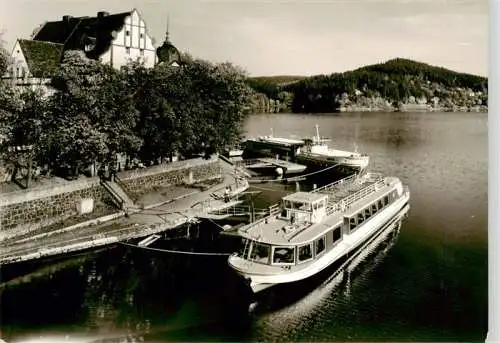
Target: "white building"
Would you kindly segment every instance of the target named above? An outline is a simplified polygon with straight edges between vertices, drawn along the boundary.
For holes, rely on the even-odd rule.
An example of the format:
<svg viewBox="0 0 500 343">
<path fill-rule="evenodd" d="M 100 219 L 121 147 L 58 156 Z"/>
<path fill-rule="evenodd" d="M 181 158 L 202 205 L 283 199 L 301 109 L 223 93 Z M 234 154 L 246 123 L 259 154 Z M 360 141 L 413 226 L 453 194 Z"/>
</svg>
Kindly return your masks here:
<svg viewBox="0 0 500 343">
<path fill-rule="evenodd" d="M 47 84 L 54 72 L 58 67 L 65 51 L 72 50 L 79 50 L 84 52 L 87 57 L 106 63 L 117 69 L 126 64 L 131 60 L 142 60 L 146 67 L 152 67 L 160 61 L 165 61 L 165 55 L 169 61 L 174 57 L 174 63 L 180 57 L 178 51 L 168 40 L 168 31 L 166 41 L 158 52 L 153 43 L 153 38 L 148 31 L 146 24 L 135 8 L 128 12 L 112 14 L 100 10 L 95 17 L 73 17 L 65 14 L 60 21 L 45 22 L 34 32 L 31 40 L 21 39 L 17 40 L 11 55 L 13 64 L 8 73 L 3 77 L 20 86 L 31 86 L 35 87 Z M 164 58 L 158 58 L 159 54 Z"/>
<path fill-rule="evenodd" d="M 32 40 L 64 44 L 64 50 L 83 50 L 88 58 L 97 59 L 118 69 L 129 61 L 139 59 L 143 60 L 146 66 L 151 67 L 156 64 L 156 49 L 153 44 L 153 38 L 148 32 L 146 24 L 137 10 L 133 9 L 132 11 L 114 14 L 102 11 L 98 12 L 96 17 L 73 17 L 65 14 L 60 21 L 46 22 L 33 35 Z"/>
<path fill-rule="evenodd" d="M 6 78 L 15 85 L 26 87 L 31 87 L 32 89 L 41 88 L 46 91 L 50 90 L 45 86 L 50 82 L 50 78 L 59 66 L 64 46 L 57 43 L 18 39 L 15 44 L 11 54 L 12 62 L 10 68 L 7 72 Z"/>
</svg>

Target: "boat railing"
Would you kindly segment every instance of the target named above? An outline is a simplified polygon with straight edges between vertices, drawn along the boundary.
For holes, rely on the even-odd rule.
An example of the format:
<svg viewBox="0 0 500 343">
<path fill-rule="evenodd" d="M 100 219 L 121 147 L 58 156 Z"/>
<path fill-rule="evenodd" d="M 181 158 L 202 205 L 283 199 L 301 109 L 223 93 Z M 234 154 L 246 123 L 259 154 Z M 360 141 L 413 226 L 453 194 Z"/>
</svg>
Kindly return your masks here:
<svg viewBox="0 0 500 343">
<path fill-rule="evenodd" d="M 354 174 L 342 179 L 313 190 L 312 192 L 320 193 L 321 192 L 326 192 L 341 188 L 338 186 L 341 186 L 347 183 L 351 183 L 356 180 L 358 176 L 357 174 Z"/>
<path fill-rule="evenodd" d="M 260 224 L 265 222 L 271 218 L 275 216 L 281 212 L 281 208 L 279 204 L 275 204 L 268 207 L 268 215 L 265 216 L 259 219 L 254 221 L 243 227 L 238 230 L 241 232 L 246 232 L 250 229 Z"/>
<path fill-rule="evenodd" d="M 378 189 L 386 184 L 385 183 L 383 178 L 379 178 L 376 182 L 372 183 L 349 195 L 341 199 L 341 200 L 330 203 L 327 206 L 327 215 L 331 215 L 335 212 L 340 211 L 344 209 L 348 206 L 375 192 Z"/>
</svg>

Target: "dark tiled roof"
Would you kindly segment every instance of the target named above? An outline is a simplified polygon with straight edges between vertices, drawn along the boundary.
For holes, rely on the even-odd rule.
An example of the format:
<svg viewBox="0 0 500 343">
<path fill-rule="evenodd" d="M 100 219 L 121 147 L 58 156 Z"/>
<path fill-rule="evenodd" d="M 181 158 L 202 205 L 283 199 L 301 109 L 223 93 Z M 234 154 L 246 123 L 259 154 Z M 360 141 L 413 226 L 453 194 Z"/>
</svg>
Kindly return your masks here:
<svg viewBox="0 0 500 343">
<path fill-rule="evenodd" d="M 86 53 L 87 57 L 96 59 L 109 49 L 111 43 L 114 38 L 113 33 L 120 30 L 124 25 L 126 17 L 132 14 L 132 11 L 108 15 L 101 17 L 71 17 L 66 20 L 51 22 L 47 22 L 36 34 L 33 39 L 39 41 L 46 41 L 56 43 L 64 44 L 64 50 L 84 50 L 85 44 L 94 43 L 96 48 Z"/>
<path fill-rule="evenodd" d="M 59 67 L 63 51 L 63 45 L 55 43 L 30 40 L 19 40 L 20 47 L 26 60 L 31 74 L 35 77 L 51 77 L 57 69 Z"/>
<path fill-rule="evenodd" d="M 55 43 L 64 44 L 68 38 L 73 32 L 80 22 L 81 18 L 71 18 L 66 22 L 60 21 L 50 22 L 46 22 L 33 38 L 33 40 L 51 42 Z"/>
</svg>

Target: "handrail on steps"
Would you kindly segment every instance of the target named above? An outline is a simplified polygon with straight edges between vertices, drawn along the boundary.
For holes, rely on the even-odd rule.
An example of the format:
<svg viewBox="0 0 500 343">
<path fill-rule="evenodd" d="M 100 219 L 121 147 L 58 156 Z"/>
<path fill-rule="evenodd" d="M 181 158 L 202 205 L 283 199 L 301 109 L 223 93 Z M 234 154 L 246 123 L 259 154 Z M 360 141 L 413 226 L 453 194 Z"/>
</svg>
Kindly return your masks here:
<svg viewBox="0 0 500 343">
<path fill-rule="evenodd" d="M 100 180 L 100 182 L 107 191 L 111 193 L 117 202 L 119 203 L 120 209 L 124 209 L 124 200 L 109 184 L 108 185 L 106 181 Z"/>
<path fill-rule="evenodd" d="M 127 191 L 127 186 L 124 181 L 115 174 L 114 177 L 115 182 L 116 182 L 127 196 L 134 201 L 137 201 L 137 199 L 129 194 Z"/>
</svg>

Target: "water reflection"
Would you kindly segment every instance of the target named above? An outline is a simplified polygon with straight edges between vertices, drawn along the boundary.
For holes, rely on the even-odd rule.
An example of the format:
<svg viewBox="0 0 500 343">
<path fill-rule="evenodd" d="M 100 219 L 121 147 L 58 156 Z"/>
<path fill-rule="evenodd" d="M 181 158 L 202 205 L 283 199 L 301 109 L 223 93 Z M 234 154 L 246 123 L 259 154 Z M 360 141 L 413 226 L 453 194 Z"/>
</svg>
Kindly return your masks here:
<svg viewBox="0 0 500 343">
<path fill-rule="evenodd" d="M 132 334 L 141 336 L 156 331 L 180 330 L 180 328 L 200 326 L 226 319 L 241 314 L 239 306 L 227 306 L 232 304 L 231 299 L 237 299 L 238 280 L 226 271 L 225 265 L 214 261 L 193 260 L 173 255 L 168 256 L 117 247 L 94 255 L 77 265 L 72 260 L 59 270 L 48 269 L 43 277 L 31 278 L 29 283 L 16 282 L 6 286 L 1 290 L 2 310 L 2 336 L 9 340 L 26 330 L 44 333 L 59 330 L 66 333 L 79 333 L 83 331 L 99 337 L 112 331 L 114 336 Z"/>
</svg>

